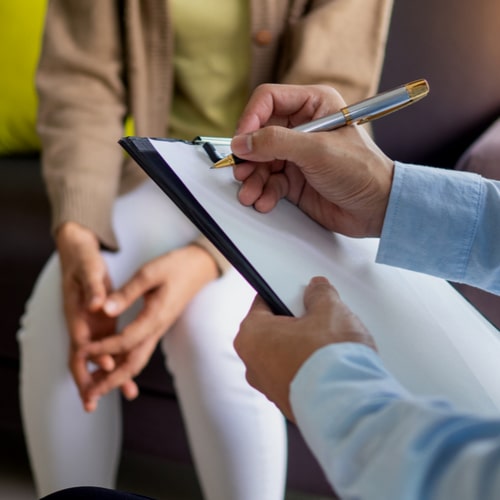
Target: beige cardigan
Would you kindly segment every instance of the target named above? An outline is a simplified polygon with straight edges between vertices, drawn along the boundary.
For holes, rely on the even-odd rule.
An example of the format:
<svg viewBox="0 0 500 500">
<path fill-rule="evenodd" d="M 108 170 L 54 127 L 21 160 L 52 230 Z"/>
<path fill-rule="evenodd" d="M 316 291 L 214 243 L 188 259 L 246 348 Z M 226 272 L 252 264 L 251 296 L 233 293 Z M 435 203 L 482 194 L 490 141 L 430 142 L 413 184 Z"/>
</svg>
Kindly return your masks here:
<svg viewBox="0 0 500 500">
<path fill-rule="evenodd" d="M 49 0 L 42 51 L 36 79 L 39 101 L 38 129 L 43 145 L 43 171 L 53 211 L 53 231 L 65 221 L 75 221 L 93 230 L 105 247 L 115 251 L 118 247 L 111 223 L 111 211 L 115 197 L 137 186 L 145 177 L 143 171 L 125 157 L 117 141 L 123 134 L 123 121 L 129 113 L 134 117 L 135 133 L 141 136 L 163 136 L 167 130 L 173 83 L 172 51 L 173 39 L 166 0 Z M 249 92 L 262 82 L 323 83 L 335 86 L 351 102 L 375 91 L 380 75 L 392 4 L 391 0 L 250 0 L 252 49 Z M 221 255 L 201 236 L 197 243 L 203 244 L 223 267 Z"/>
</svg>

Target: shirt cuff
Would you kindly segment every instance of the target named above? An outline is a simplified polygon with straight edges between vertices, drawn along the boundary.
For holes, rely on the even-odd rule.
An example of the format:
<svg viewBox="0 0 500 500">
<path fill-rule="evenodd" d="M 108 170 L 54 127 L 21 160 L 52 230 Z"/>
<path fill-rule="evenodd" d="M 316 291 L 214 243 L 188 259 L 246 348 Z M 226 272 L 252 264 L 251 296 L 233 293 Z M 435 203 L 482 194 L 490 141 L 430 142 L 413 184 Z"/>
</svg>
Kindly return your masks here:
<svg viewBox="0 0 500 500">
<path fill-rule="evenodd" d="M 473 174 L 396 162 L 394 178 L 376 260 L 377 262 L 425 273 L 455 281 L 462 281 L 466 273 L 472 246 L 476 234 L 478 217 L 484 198 L 480 176 Z"/>
</svg>

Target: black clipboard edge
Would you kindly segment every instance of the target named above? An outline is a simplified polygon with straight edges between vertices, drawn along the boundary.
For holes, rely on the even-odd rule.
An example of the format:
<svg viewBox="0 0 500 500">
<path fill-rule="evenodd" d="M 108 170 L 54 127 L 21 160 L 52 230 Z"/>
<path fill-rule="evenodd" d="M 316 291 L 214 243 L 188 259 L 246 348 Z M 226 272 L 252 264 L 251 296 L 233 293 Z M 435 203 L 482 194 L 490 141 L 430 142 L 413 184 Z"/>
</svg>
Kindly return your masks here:
<svg viewBox="0 0 500 500">
<path fill-rule="evenodd" d="M 293 316 L 292 312 L 281 300 L 259 273 L 192 194 L 160 154 L 156 150 L 147 137 L 135 137 L 131 136 L 120 139 L 118 143 L 188 218 L 214 245 L 242 275 L 266 302 L 275 314 Z M 153 140 L 160 140 L 180 142 L 185 142 L 192 145 L 191 141 L 183 141 L 175 139 L 156 138 Z"/>
</svg>

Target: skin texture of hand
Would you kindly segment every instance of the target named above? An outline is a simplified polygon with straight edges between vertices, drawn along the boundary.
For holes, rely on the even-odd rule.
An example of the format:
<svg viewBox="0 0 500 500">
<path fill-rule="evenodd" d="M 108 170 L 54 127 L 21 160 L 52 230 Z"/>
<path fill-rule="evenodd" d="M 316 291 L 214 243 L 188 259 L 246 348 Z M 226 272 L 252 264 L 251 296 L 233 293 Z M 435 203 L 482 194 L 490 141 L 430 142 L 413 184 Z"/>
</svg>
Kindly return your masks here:
<svg viewBox="0 0 500 500">
<path fill-rule="evenodd" d="M 90 342 L 112 335 L 116 334 L 116 320 L 103 312 L 102 308 L 112 287 L 106 265 L 99 251 L 99 244 L 94 234 L 87 229 L 75 223 L 69 222 L 62 225 L 55 238 L 61 264 L 64 311 L 70 338 L 69 367 L 79 391 L 85 411 L 94 411 L 95 403 L 86 396 L 87 390 L 91 386 L 93 377 L 88 365 L 89 360 L 81 356 L 81 349 Z M 114 359 L 108 355 L 101 355 L 90 360 L 102 370 L 112 370 L 115 364 Z M 125 382 L 122 390 L 126 396 L 133 388 L 132 381 Z"/>
<path fill-rule="evenodd" d="M 248 206 L 253 205 L 258 211 L 265 212 L 271 211 L 279 200 L 285 197 L 318 222 L 330 230 L 355 237 L 380 235 L 390 192 L 394 166 L 392 160 L 382 153 L 362 127 L 356 126 L 343 127 L 334 131 L 307 133 L 293 131 L 288 128 L 337 112 L 346 104 L 334 89 L 324 86 L 301 86 L 265 84 L 257 88 L 246 107 L 240 120 L 236 136 L 232 139 L 231 150 L 239 157 L 248 161 L 234 167 L 234 177 L 243 183 L 238 196 L 241 203 Z"/>
<path fill-rule="evenodd" d="M 99 369 L 94 373 L 92 385 L 87 387 L 87 397 L 96 403 L 100 397 L 117 387 L 123 386 L 140 372 L 148 361 L 160 339 L 179 316 L 197 292 L 209 282 L 218 277 L 218 269 L 212 257 L 203 249 L 195 245 L 190 245 L 165 254 L 147 263 L 137 271 L 127 283 L 108 296 L 102 308 L 110 319 L 116 318 L 139 299 L 143 299 L 142 308 L 134 321 L 128 324 L 119 334 L 85 345 L 82 350 L 82 355 L 88 359 L 104 356 L 112 356 L 115 361 L 115 365 L 112 370 Z M 136 393 L 128 395 L 133 398 Z"/>
<path fill-rule="evenodd" d="M 343 303 L 334 287 L 324 277 L 316 277 L 311 280 L 304 293 L 305 314 L 299 318 L 274 315 L 261 297 L 257 296 L 241 325 L 234 342 L 235 349 L 247 368 L 246 376 L 249 383 L 276 404 L 288 419 L 294 420 L 289 400 L 290 384 L 303 363 L 318 349 L 332 343 L 353 342 L 362 343 L 376 350 L 375 341 L 356 315 Z"/>
<path fill-rule="evenodd" d="M 65 318 L 68 326 L 70 339 L 69 366 L 78 389 L 85 410 L 91 412 L 97 408 L 98 399 L 117 386 L 128 400 L 138 396 L 138 389 L 133 379 L 148 361 L 159 339 L 171 325 L 196 293 L 207 283 L 218 276 L 217 266 L 209 254 L 201 248 L 193 245 L 169 253 L 145 264 L 134 275 L 120 290 L 113 290 L 105 262 L 100 253 L 99 242 L 92 232 L 76 223 L 68 222 L 61 226 L 56 235 L 56 243 L 61 261 Z M 117 317 L 141 297 L 145 300 L 139 316 L 121 332 L 117 332 Z M 95 368 L 90 368 L 92 362 Z"/>
</svg>

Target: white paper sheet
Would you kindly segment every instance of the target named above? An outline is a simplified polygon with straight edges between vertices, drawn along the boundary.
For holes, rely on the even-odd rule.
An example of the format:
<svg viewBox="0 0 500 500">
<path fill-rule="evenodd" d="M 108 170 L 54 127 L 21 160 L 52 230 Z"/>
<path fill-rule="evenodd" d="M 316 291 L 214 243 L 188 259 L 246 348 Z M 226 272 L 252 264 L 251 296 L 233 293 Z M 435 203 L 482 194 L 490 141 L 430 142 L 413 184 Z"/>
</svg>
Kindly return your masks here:
<svg viewBox="0 0 500 500">
<path fill-rule="evenodd" d="M 152 144 L 191 192 L 296 316 L 303 314 L 303 289 L 312 276 L 325 275 L 338 290 L 342 298 L 363 321 L 375 337 L 381 356 L 389 370 L 412 392 L 421 395 L 446 396 L 462 409 L 497 414 L 500 407 L 500 337 L 498 331 L 489 323 L 457 292 L 446 281 L 421 274 L 374 263 L 378 239 L 353 239 L 329 233 L 306 216 L 296 207 L 284 200 L 270 214 L 260 214 L 252 208 L 242 206 L 237 200 L 238 183 L 234 179 L 230 168 L 210 169 L 211 163 L 201 147 L 182 143 L 151 140 Z"/>
</svg>

